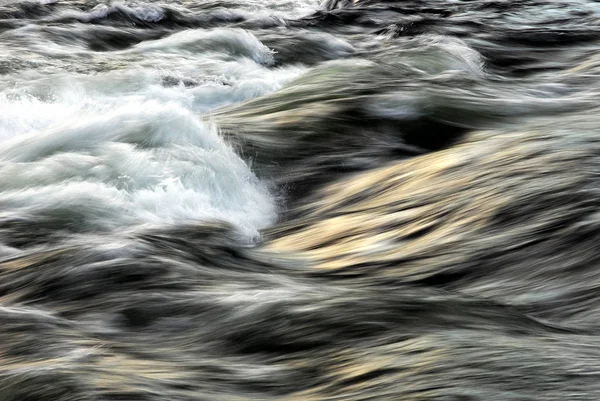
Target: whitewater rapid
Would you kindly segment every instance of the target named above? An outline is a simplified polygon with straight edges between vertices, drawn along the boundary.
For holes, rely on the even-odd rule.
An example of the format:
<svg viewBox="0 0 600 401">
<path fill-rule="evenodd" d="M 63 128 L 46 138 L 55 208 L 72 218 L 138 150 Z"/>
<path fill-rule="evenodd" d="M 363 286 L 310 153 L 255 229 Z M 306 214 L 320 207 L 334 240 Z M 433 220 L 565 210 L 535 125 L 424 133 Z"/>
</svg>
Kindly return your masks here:
<svg viewBox="0 0 600 401">
<path fill-rule="evenodd" d="M 1 69 L 0 84 L 0 220 L 42 222 L 67 233 L 98 234 L 141 226 L 216 220 L 228 221 L 250 238 L 275 220 L 278 202 L 251 170 L 252 155 L 240 155 L 220 136 L 219 129 L 211 120 L 210 112 L 216 108 L 273 92 L 307 70 L 302 64 L 274 66 L 273 50 L 263 44 L 255 35 L 241 28 L 188 29 L 141 42 L 126 49 L 107 52 L 93 50 L 79 38 L 96 35 L 93 30 L 103 29 L 109 32 L 118 28 L 89 26 L 77 21 L 68 26 L 27 24 L 0 34 Z M 88 12 L 67 10 L 44 17 L 49 20 L 75 19 L 84 22 L 116 12 L 128 13 L 142 20 L 157 21 L 163 18 L 163 10 L 152 4 L 113 4 L 96 6 Z M 265 8 L 265 3 L 247 2 L 243 8 L 231 9 L 227 13 L 246 13 Z M 307 12 L 311 7 L 308 3 L 291 8 L 293 14 Z M 290 7 L 283 3 L 280 8 L 290 12 Z"/>
<path fill-rule="evenodd" d="M 66 0 L 0 1 L 0 401 L 388 401 L 600 401 L 600 106 L 600 14 L 597 0 L 196 0 L 154 1 Z"/>
</svg>

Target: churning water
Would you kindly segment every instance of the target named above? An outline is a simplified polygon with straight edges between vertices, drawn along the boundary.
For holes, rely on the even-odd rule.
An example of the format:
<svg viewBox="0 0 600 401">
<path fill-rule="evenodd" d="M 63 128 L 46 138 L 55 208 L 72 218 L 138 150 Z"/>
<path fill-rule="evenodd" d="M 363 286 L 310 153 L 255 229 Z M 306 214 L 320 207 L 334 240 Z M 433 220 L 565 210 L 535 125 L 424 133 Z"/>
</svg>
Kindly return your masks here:
<svg viewBox="0 0 600 401">
<path fill-rule="evenodd" d="M 436 400 L 441 401 L 599 400 L 600 389 L 600 3 L 590 0 L 200 0 L 117 2 L 70 0 L 0 1 L 0 401 Z"/>
</svg>

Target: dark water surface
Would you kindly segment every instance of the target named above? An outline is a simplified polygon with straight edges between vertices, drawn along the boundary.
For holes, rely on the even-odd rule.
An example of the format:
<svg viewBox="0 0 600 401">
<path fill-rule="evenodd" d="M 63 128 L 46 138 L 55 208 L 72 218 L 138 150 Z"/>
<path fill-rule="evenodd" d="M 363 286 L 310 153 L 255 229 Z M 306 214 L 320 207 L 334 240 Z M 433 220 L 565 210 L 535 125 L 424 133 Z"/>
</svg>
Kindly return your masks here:
<svg viewBox="0 0 600 401">
<path fill-rule="evenodd" d="M 359 400 L 464 401 L 599 400 L 600 391 L 600 2 L 590 1 L 288 0 L 132 2 L 0 0 L 0 401 L 136 401 Z"/>
</svg>

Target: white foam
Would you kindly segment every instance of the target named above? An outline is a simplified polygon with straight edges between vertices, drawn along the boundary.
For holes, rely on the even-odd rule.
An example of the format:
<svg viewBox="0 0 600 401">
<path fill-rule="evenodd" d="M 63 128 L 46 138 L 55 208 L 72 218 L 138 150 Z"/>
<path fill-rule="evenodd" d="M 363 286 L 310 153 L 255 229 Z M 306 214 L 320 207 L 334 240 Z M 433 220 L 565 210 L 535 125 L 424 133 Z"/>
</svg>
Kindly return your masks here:
<svg viewBox="0 0 600 401">
<path fill-rule="evenodd" d="M 275 216 L 275 206 L 268 192 L 246 165 L 219 136 L 216 128 L 209 123 L 200 121 L 187 109 L 177 104 L 150 101 L 142 103 L 131 103 L 104 115 L 90 113 L 73 115 L 62 122 L 39 132 L 13 138 L 0 144 L 0 208 L 4 217 L 69 215 L 88 230 L 103 230 L 148 223 L 161 224 L 217 219 L 229 221 L 249 235 L 255 235 L 258 229 L 270 224 Z"/>
<path fill-rule="evenodd" d="M 145 42 L 124 51 L 92 52 L 84 42 L 51 39 L 42 27 L 30 25 L 10 32 L 0 50 L 9 58 L 31 62 L 33 69 L 22 69 L 0 76 L 0 219 L 59 219 L 67 230 L 75 226 L 84 231 L 103 231 L 149 224 L 167 224 L 217 219 L 231 222 L 250 237 L 275 220 L 276 206 L 267 190 L 246 164 L 219 135 L 206 114 L 216 107 L 242 101 L 274 91 L 307 70 L 302 66 L 268 67 L 273 61 L 273 53 L 252 34 L 240 29 L 200 29 L 183 31 L 158 40 Z M 112 4 L 91 10 L 97 17 L 115 7 L 127 7 L 140 18 L 159 19 L 158 8 Z M 76 24 L 76 29 L 89 29 Z"/>
<path fill-rule="evenodd" d="M 209 13 L 215 16 L 220 14 L 222 16 L 230 15 L 243 17 L 247 19 L 259 19 L 270 18 L 289 19 L 302 17 L 311 14 L 319 8 L 319 0 L 292 1 L 286 0 L 247 0 L 236 5 L 227 4 L 220 8 L 216 8 L 209 11 L 203 9 L 202 13 Z M 184 5 L 173 3 L 164 5 L 145 2 L 110 2 L 99 4 L 89 11 L 67 10 L 46 19 L 50 21 L 72 18 L 84 22 L 105 18 L 112 13 L 119 12 L 144 21 L 154 23 L 159 22 L 165 18 L 165 7 L 176 10 L 184 15 L 194 15 L 193 11 L 186 9 Z M 51 2 L 56 0 L 45 0 Z"/>
<path fill-rule="evenodd" d="M 229 221 L 250 237 L 274 221 L 277 209 L 272 197 L 246 164 L 218 134 L 218 129 L 200 114 L 226 104 L 241 101 L 279 89 L 286 82 L 301 74 L 306 68 L 298 66 L 270 69 L 241 54 L 225 60 L 212 53 L 186 55 L 179 51 L 163 55 L 160 66 L 153 64 L 156 59 L 149 50 L 130 62 L 123 62 L 128 68 L 111 70 L 97 74 L 76 74 L 59 71 L 48 74 L 37 70 L 20 72 L 0 80 L 0 218 L 58 219 L 63 228 L 96 232 L 130 228 L 147 224 L 167 224 L 219 219 Z M 248 38 L 252 50 L 262 46 L 255 38 L 238 31 L 224 31 L 233 33 L 233 38 Z M 194 80 L 195 85 L 162 85 L 165 76 L 177 80 Z"/>
<path fill-rule="evenodd" d="M 210 51 L 215 53 L 228 54 L 235 57 L 247 57 L 258 63 L 265 64 L 272 64 L 274 60 L 271 50 L 260 42 L 252 33 L 241 29 L 232 29 L 221 28 L 209 30 L 188 30 L 175 33 L 165 38 L 153 41 L 149 41 L 143 42 L 126 52 L 140 52 L 145 53 L 152 52 L 186 54 L 191 54 Z"/>
<path fill-rule="evenodd" d="M 165 17 L 163 8 L 158 5 L 146 3 L 135 3 L 127 4 L 118 2 L 107 4 L 99 4 L 89 11 L 68 10 L 49 18 L 49 20 L 58 20 L 66 18 L 73 18 L 83 22 L 88 22 L 97 19 L 105 18 L 110 14 L 114 12 L 121 12 L 127 15 L 130 15 L 140 20 L 148 22 L 158 22 Z"/>
</svg>

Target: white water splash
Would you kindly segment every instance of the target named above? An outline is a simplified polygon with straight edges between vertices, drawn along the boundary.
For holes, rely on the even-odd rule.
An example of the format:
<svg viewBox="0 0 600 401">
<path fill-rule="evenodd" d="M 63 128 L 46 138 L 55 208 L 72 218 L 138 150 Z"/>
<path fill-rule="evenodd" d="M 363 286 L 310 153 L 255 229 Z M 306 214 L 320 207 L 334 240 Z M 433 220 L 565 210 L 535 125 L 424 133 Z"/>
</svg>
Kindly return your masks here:
<svg viewBox="0 0 600 401">
<path fill-rule="evenodd" d="M 42 38 L 35 29 L 29 28 L 21 37 L 26 47 L 37 40 L 35 51 L 66 63 L 106 63 L 106 71 L 98 73 L 70 73 L 62 68 L 22 70 L 0 79 L 0 219 L 27 218 L 35 220 L 60 216 L 68 230 L 70 224 L 87 232 L 124 229 L 146 224 L 185 223 L 216 219 L 230 222 L 251 237 L 275 220 L 276 206 L 267 190 L 241 158 L 223 141 L 205 113 L 217 107 L 269 93 L 305 71 L 305 67 L 268 68 L 272 52 L 251 34 L 238 29 L 190 30 L 105 56 L 81 48 L 76 42 L 71 49 L 72 57 L 62 57 L 69 52 L 67 43 L 44 46 Z"/>
</svg>

